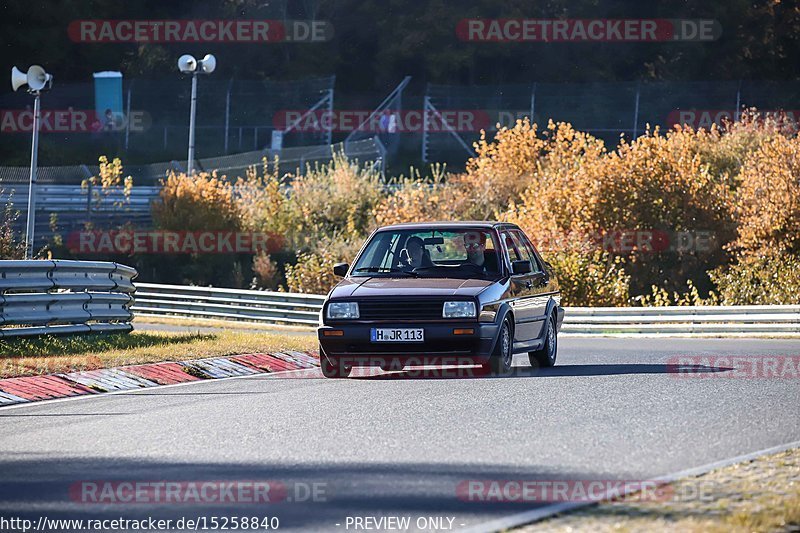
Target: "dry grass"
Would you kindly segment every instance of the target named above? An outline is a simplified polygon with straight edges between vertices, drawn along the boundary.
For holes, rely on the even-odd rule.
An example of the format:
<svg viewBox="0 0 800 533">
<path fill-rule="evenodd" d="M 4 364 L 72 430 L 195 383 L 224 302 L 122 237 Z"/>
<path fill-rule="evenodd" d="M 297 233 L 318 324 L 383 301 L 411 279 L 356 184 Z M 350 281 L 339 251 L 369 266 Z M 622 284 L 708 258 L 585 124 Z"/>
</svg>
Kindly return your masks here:
<svg viewBox="0 0 800 533">
<path fill-rule="evenodd" d="M 315 350 L 317 346 L 315 337 L 306 335 L 226 330 L 212 333 L 134 332 L 127 334 L 109 334 L 56 337 L 44 337 L 33 339 L 0 340 L 0 378 L 86 370 L 161 361 L 179 361 L 206 357 L 286 350 Z"/>
<path fill-rule="evenodd" d="M 242 330 L 257 330 L 261 331 L 268 330 L 271 332 L 285 332 L 289 334 L 292 332 L 315 332 L 314 326 L 299 326 L 275 324 L 266 324 L 262 322 L 253 322 L 241 320 L 223 320 L 207 318 L 170 316 L 154 316 L 137 314 L 132 321 L 134 327 L 138 329 L 143 324 L 155 324 L 172 325 L 184 327 L 213 328 L 218 328 Z"/>
<path fill-rule="evenodd" d="M 639 501 L 638 495 L 633 495 L 614 502 L 605 502 L 520 528 L 523 533 L 544 532 L 615 532 L 636 533 L 640 532 L 735 533 L 800 531 L 800 448 L 784 452 L 759 458 L 753 461 L 722 468 L 699 477 L 680 480 L 672 484 L 675 494 L 702 494 L 702 497 L 678 498 L 674 501 Z"/>
</svg>

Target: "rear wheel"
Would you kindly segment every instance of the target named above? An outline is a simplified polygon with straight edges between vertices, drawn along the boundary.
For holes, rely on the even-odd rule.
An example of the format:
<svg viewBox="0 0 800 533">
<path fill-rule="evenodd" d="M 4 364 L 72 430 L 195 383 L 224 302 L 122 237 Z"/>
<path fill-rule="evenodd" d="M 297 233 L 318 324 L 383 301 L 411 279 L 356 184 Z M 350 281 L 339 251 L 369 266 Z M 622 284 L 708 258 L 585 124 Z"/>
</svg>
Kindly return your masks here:
<svg viewBox="0 0 800 533">
<path fill-rule="evenodd" d="M 532 367 L 551 367 L 555 365 L 557 356 L 557 335 L 555 321 L 555 316 L 551 315 L 548 320 L 545 335 L 545 342 L 543 346 L 540 350 L 529 352 L 529 360 Z"/>
<path fill-rule="evenodd" d="M 513 359 L 513 331 L 509 320 L 505 319 L 502 326 L 493 352 L 488 364 L 488 369 L 491 374 L 498 375 L 503 375 L 508 374 L 511 370 Z"/>
<path fill-rule="evenodd" d="M 320 367 L 324 376 L 328 378 L 345 378 L 349 376 L 351 372 L 351 368 L 344 365 L 339 361 L 331 362 L 320 348 Z"/>
</svg>

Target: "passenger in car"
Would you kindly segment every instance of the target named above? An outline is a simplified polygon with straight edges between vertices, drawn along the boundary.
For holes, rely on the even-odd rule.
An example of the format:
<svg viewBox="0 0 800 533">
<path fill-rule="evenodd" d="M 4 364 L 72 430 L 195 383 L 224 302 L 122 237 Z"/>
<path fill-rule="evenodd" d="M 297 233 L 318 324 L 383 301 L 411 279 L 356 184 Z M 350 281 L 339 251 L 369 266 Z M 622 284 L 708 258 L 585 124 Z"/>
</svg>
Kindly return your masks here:
<svg viewBox="0 0 800 533">
<path fill-rule="evenodd" d="M 428 253 L 424 246 L 424 242 L 420 237 L 412 236 L 407 240 L 405 250 L 406 253 L 402 255 L 407 257 L 405 265 L 411 268 L 428 267 L 433 265 Z"/>
</svg>

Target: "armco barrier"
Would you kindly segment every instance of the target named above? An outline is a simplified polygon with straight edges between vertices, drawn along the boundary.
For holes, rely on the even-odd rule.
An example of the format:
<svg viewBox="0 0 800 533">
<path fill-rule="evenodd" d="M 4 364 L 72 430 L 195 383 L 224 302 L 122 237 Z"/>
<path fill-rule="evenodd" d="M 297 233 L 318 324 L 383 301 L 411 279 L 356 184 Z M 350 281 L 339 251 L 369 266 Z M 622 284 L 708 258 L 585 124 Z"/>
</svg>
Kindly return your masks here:
<svg viewBox="0 0 800 533">
<path fill-rule="evenodd" d="M 643 334 L 674 335 L 697 334 L 721 335 L 728 334 L 765 334 L 800 333 L 800 305 L 765 305 L 763 306 L 676 306 L 654 307 L 579 307 L 567 308 L 562 332 L 581 334 Z"/>
<path fill-rule="evenodd" d="M 17 261 L 1 260 L 0 265 L 0 338 L 53 334 L 130 331 L 132 315 L 130 308 L 135 290 L 132 280 L 138 275 L 135 269 L 118 263 L 63 260 L 49 260 Z"/>
<path fill-rule="evenodd" d="M 137 283 L 136 304 L 131 309 L 139 316 L 173 316 L 228 320 L 239 320 L 290 325 L 317 325 L 321 307 L 325 297 L 318 295 L 188 286 Z"/>
<path fill-rule="evenodd" d="M 567 307 L 562 332 L 577 334 L 676 334 L 763 334 L 800 333 L 800 305 L 771 305 L 767 306 L 682 306 L 660 307 Z M 226 320 L 237 320 L 294 325 L 316 325 L 325 296 L 305 294 L 153 284 L 137 284 L 137 298 L 133 310 L 140 316 L 169 316 Z"/>
</svg>

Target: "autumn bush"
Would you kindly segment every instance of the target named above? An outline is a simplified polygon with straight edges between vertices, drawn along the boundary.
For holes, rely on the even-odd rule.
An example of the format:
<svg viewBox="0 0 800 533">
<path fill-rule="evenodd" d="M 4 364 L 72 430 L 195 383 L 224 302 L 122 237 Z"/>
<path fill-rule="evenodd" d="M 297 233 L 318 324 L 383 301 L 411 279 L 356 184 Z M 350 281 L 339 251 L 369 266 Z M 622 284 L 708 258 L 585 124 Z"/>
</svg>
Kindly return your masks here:
<svg viewBox="0 0 800 533">
<path fill-rule="evenodd" d="M 460 214 L 457 210 L 452 208 L 453 185 L 447 181 L 442 167 L 434 166 L 432 170 L 432 176 L 428 179 L 421 178 L 419 171 L 412 168 L 410 176 L 400 176 L 392 180 L 390 184 L 394 193 L 386 195 L 374 208 L 373 215 L 377 226 L 408 222 L 456 219 Z"/>
<path fill-rule="evenodd" d="M 795 255 L 800 254 L 800 139 L 778 135 L 764 142 L 745 160 L 738 178 L 739 183 L 733 210 L 738 226 L 738 237 L 731 247 L 748 252 L 758 252 L 762 250 L 773 250 Z"/>
<path fill-rule="evenodd" d="M 732 265 L 712 270 L 710 275 L 716 287 L 717 302 L 722 305 L 758 305 L 781 304 L 800 304 L 800 256 L 776 250 L 764 250 L 762 251 L 742 254 Z"/>
<path fill-rule="evenodd" d="M 13 203 L 8 202 L 0 213 L 0 260 L 23 259 L 25 255 L 25 245 L 22 237 L 17 234 L 14 229 L 14 225 L 19 216 L 19 211 L 14 208 Z"/>
<path fill-rule="evenodd" d="M 233 186 L 225 176 L 203 172 L 191 176 L 181 173 L 170 173 L 163 182 L 158 201 L 153 203 L 151 209 L 156 229 L 160 230 L 180 232 L 207 231 L 240 231 L 240 205 L 235 198 Z M 158 271 L 158 278 L 164 282 L 223 286 L 241 288 L 252 278 L 250 274 L 252 258 L 242 254 L 221 254 L 193 253 L 189 254 L 150 255 L 137 257 L 137 266 L 147 275 Z"/>
<path fill-rule="evenodd" d="M 268 253 L 264 252 L 260 252 L 254 256 L 252 269 L 255 276 L 250 288 L 262 288 L 270 290 L 275 290 L 280 287 L 279 270 L 277 263 L 272 259 Z"/>
<path fill-rule="evenodd" d="M 235 262 L 225 270 L 241 281 L 252 273 L 255 287 L 324 294 L 337 280 L 331 272 L 334 262 L 351 261 L 366 236 L 377 226 L 408 221 L 496 219 L 519 223 L 557 270 L 565 305 L 706 305 L 720 303 L 762 303 L 795 301 L 800 247 L 800 140 L 777 122 L 761 118 L 755 113 L 745 113 L 740 121 L 707 130 L 651 128 L 635 140 L 622 139 L 615 148 L 567 123 L 548 122 L 544 128 L 523 119 L 510 128 L 501 128 L 492 140 L 484 136 L 475 144 L 477 154 L 460 174 L 449 173 L 436 164 L 424 176 L 413 168 L 407 176 L 382 177 L 377 167 L 352 161 L 337 153 L 330 163 L 307 168 L 304 173 L 282 173 L 277 160 L 232 181 L 209 173 L 191 178 L 174 174 L 165 181 L 162 204 L 154 207 L 154 218 L 162 229 L 235 229 L 280 234 L 286 249 Z M 673 240 L 663 247 L 640 245 L 622 247 L 607 236 L 637 232 L 663 235 Z M 700 233 L 710 236 L 710 247 L 692 246 L 691 237 Z M 689 245 L 676 246 L 678 236 L 689 236 Z"/>
<path fill-rule="evenodd" d="M 286 284 L 288 292 L 295 292 L 317 294 L 325 294 L 341 279 L 333 275 L 333 264 L 340 262 L 350 262 L 354 259 L 357 252 L 362 243 L 360 240 L 354 241 L 327 239 L 319 244 L 314 252 L 299 252 L 296 264 L 286 266 Z"/>
<path fill-rule="evenodd" d="M 97 175 L 93 176 L 82 181 L 80 186 L 84 189 L 90 189 L 93 203 L 96 205 L 108 204 L 119 209 L 125 209 L 130 197 L 133 184 L 133 180 L 131 176 L 124 176 L 122 160 L 117 157 L 110 161 L 106 156 L 100 156 L 98 160 L 99 171 Z M 121 198 L 118 196 L 112 196 L 112 192 L 116 189 L 121 189 L 123 194 Z"/>
<path fill-rule="evenodd" d="M 311 165 L 301 174 L 288 173 L 280 176 L 278 161 L 272 171 L 268 171 L 265 163 L 264 172 L 260 175 L 250 172 L 247 178 L 236 183 L 236 191 L 239 198 L 242 225 L 252 230 L 280 234 L 295 251 L 307 251 L 316 249 L 319 243 L 335 238 L 347 240 L 356 237 L 362 238 L 375 227 L 374 209 L 385 196 L 384 188 L 379 169 L 374 163 L 360 164 L 356 161 L 350 161 L 341 153 L 335 153 L 330 163 Z"/>
<path fill-rule="evenodd" d="M 584 252 L 573 250 L 553 251 L 545 256 L 556 271 L 562 295 L 562 305 L 581 306 L 621 306 L 628 305 L 630 298 L 629 289 L 630 277 L 625 271 L 623 258 L 600 250 Z"/>
<path fill-rule="evenodd" d="M 191 176 L 181 173 L 170 173 L 163 182 L 159 200 L 151 206 L 154 222 L 159 229 L 181 231 L 214 230 L 235 230 L 239 228 L 239 205 L 235 200 L 231 183 L 223 177 L 218 177 L 216 173 L 201 173 Z"/>
</svg>

